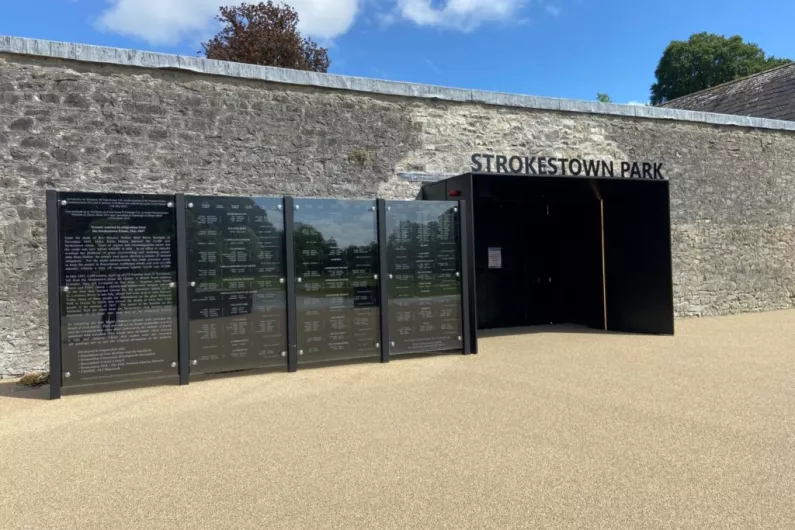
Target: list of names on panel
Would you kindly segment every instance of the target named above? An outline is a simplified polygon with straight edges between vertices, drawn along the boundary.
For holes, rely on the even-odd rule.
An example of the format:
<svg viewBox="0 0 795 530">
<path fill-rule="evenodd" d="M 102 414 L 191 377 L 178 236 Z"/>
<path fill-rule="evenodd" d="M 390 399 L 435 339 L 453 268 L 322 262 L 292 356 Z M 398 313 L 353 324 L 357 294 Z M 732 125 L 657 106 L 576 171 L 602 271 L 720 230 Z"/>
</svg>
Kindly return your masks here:
<svg viewBox="0 0 795 530">
<path fill-rule="evenodd" d="M 284 228 L 282 200 L 274 198 L 212 197 L 188 196 L 185 200 L 189 206 L 187 217 L 188 245 L 188 273 L 190 284 L 190 341 L 192 361 L 197 361 L 191 370 L 200 373 L 259 367 L 286 366 L 287 337 L 286 328 L 286 296 L 284 250 Z"/>
<path fill-rule="evenodd" d="M 462 345 L 460 255 L 460 243 L 458 235 L 458 215 L 455 203 L 430 201 L 412 203 L 389 201 L 387 214 L 388 266 L 391 275 L 389 286 L 390 353 L 396 354 L 460 349 Z"/>
<path fill-rule="evenodd" d="M 318 199 L 296 200 L 295 221 L 295 251 L 297 284 L 297 323 L 299 354 L 299 363 L 366 357 L 378 355 L 380 337 L 377 288 L 378 255 L 375 201 Z"/>
</svg>

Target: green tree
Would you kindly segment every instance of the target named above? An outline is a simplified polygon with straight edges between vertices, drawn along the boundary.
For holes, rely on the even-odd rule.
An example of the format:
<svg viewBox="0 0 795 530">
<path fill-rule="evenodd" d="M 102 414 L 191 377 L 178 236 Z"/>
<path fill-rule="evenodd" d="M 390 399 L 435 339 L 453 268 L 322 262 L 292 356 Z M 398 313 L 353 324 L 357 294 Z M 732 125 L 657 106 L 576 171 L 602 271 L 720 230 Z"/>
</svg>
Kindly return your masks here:
<svg viewBox="0 0 795 530">
<path fill-rule="evenodd" d="M 604 93 L 597 93 L 597 99 L 599 102 L 606 103 L 612 103 L 612 100 L 608 94 Z"/>
<path fill-rule="evenodd" d="M 691 35 L 688 41 L 672 41 L 665 50 L 655 71 L 656 81 L 651 88 L 651 103 L 655 105 L 727 82 L 791 62 L 791 60 L 767 56 L 763 50 L 755 44 L 746 42 L 739 36 L 729 37 L 704 32 Z"/>
<path fill-rule="evenodd" d="M 256 4 L 243 3 L 237 6 L 223 7 L 219 8 L 220 13 L 216 18 L 222 25 L 222 29 L 207 42 L 201 44 L 206 58 L 213 59 L 327 73 L 330 62 L 326 48 L 320 47 L 310 39 L 302 37 L 297 28 L 299 19 L 296 11 L 291 6 L 269 1 Z"/>
</svg>

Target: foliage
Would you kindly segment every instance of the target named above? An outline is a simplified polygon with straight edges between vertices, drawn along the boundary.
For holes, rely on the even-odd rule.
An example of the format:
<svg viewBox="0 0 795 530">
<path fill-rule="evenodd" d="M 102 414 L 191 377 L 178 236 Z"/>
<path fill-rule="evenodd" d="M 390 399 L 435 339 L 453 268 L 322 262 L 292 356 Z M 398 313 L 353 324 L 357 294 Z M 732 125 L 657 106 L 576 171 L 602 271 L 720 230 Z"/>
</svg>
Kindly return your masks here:
<svg viewBox="0 0 795 530">
<path fill-rule="evenodd" d="M 746 42 L 739 36 L 728 37 L 702 32 L 691 36 L 688 41 L 672 41 L 665 50 L 655 71 L 657 82 L 651 86 L 651 103 L 655 105 L 727 82 L 754 74 L 791 62 L 791 60 L 767 56 L 763 50 L 755 44 Z"/>
<path fill-rule="evenodd" d="M 220 32 L 207 42 L 201 44 L 206 58 L 229 61 L 320 72 L 327 72 L 330 65 L 327 49 L 320 47 L 310 39 L 302 37 L 297 28 L 299 18 L 297 12 L 289 5 L 274 4 L 272 0 L 255 4 L 243 3 L 239 5 L 219 8 L 220 15 L 215 18 L 224 25 Z"/>
<path fill-rule="evenodd" d="M 604 93 L 597 93 L 597 100 L 602 103 L 612 103 L 612 100 L 608 94 Z"/>
<path fill-rule="evenodd" d="M 353 163 L 357 164 L 359 166 L 364 166 L 367 161 L 369 157 L 367 151 L 358 148 L 350 151 L 348 155 L 348 160 Z"/>
<path fill-rule="evenodd" d="M 44 385 L 49 383 L 49 378 L 50 374 L 42 372 L 32 372 L 24 375 L 17 383 L 17 385 L 22 386 L 36 387 Z"/>
</svg>

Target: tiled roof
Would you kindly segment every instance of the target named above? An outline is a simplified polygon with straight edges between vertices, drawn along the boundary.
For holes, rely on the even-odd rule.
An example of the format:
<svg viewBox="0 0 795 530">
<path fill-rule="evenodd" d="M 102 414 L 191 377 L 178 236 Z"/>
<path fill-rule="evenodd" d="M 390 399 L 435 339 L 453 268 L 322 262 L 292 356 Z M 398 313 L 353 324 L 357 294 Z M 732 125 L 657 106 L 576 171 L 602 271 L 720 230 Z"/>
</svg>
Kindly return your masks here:
<svg viewBox="0 0 795 530">
<path fill-rule="evenodd" d="M 660 107 L 782 120 L 795 121 L 795 62 L 750 76 L 723 84 L 666 102 Z"/>
</svg>

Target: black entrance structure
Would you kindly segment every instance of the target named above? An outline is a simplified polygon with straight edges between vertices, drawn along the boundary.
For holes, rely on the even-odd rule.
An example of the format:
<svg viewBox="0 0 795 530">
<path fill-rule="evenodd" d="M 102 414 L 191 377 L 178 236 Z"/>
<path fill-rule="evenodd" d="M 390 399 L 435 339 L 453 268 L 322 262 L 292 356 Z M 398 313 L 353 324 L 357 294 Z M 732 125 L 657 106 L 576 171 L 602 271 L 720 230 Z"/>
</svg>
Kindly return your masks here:
<svg viewBox="0 0 795 530">
<path fill-rule="evenodd" d="M 668 180 L 566 176 L 560 177 L 481 173 L 468 173 L 423 186 L 419 199 L 464 201 L 469 211 L 467 216 L 469 239 L 466 246 L 475 270 L 469 279 L 472 302 L 470 308 L 471 334 L 484 329 L 567 323 L 612 331 L 655 334 L 674 334 L 674 324 L 670 223 L 669 184 Z"/>
</svg>

